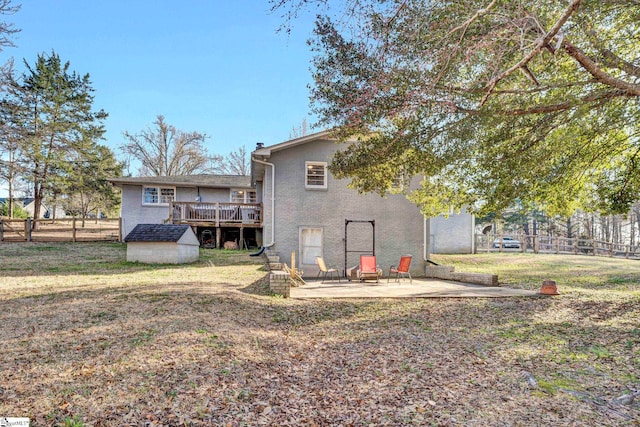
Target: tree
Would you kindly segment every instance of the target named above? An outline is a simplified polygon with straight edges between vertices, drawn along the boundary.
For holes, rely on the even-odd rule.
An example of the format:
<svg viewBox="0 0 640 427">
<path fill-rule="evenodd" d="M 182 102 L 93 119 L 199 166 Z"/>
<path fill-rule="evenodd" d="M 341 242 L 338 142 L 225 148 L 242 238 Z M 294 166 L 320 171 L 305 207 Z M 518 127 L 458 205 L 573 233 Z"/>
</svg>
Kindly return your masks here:
<svg viewBox="0 0 640 427">
<path fill-rule="evenodd" d="M 138 160 L 141 164 L 139 175 L 165 176 L 186 175 L 210 172 L 212 157 L 208 155 L 204 143 L 207 135 L 196 132 L 184 132 L 165 122 L 164 116 L 158 115 L 153 128 L 149 127 L 138 134 L 132 134 L 126 131 L 122 133 L 127 142 L 120 147 L 123 152 Z"/>
<path fill-rule="evenodd" d="M 226 175 L 242 175 L 246 176 L 250 174 L 250 158 L 246 146 L 243 146 L 230 153 L 225 157 L 219 156 L 213 160 L 213 172 Z"/>
<path fill-rule="evenodd" d="M 452 207 L 469 207 L 478 212 L 501 211 L 517 199 L 524 206 L 536 205 L 551 213 L 568 214 L 579 206 L 610 212 L 627 212 L 640 190 L 640 146 L 638 122 L 640 115 L 640 0 L 571 0 L 566 2 L 522 0 L 406 0 L 400 1 L 348 0 L 345 10 L 337 10 L 338 22 L 326 13 L 316 20 L 311 100 L 322 125 L 333 127 L 339 139 L 356 138 L 360 141 L 339 152 L 330 166 L 335 176 L 352 178 L 352 185 L 361 191 L 386 192 L 399 170 L 425 176 L 422 187 L 408 196 L 430 215 L 447 212 Z M 326 0 L 272 0 L 274 8 L 289 7 L 294 13 L 307 6 L 334 4 Z"/>
<path fill-rule="evenodd" d="M 71 163 L 73 167 L 67 179 L 67 185 L 64 189 L 64 203 L 65 211 L 70 212 L 83 218 L 87 218 L 89 214 L 94 213 L 97 217 L 101 211 L 111 211 L 119 202 L 119 196 L 107 179 L 111 177 L 122 176 L 123 165 L 117 161 L 113 152 L 105 146 L 91 144 L 81 154 L 76 161 Z"/>
<path fill-rule="evenodd" d="M 0 217 L 4 217 L 24 219 L 28 218 L 29 214 L 19 205 L 16 205 L 11 208 L 7 200 L 6 202 L 0 203 Z"/>
<path fill-rule="evenodd" d="M 20 31 L 19 29 L 15 28 L 14 24 L 8 22 L 4 21 L 0 21 L 0 51 L 2 51 L 4 47 L 10 47 L 14 46 L 12 36 Z M 19 11 L 21 6 L 13 4 L 13 0 L 0 0 L 0 15 L 13 15 Z"/>
<path fill-rule="evenodd" d="M 14 81 L 11 84 L 13 95 L 10 100 L 13 110 L 11 120 L 19 130 L 21 136 L 20 147 L 21 156 L 25 166 L 24 178 L 32 184 L 35 202 L 34 217 L 39 217 L 41 203 L 46 196 L 59 193 L 65 185 L 65 181 L 74 168 L 70 161 L 77 159 L 78 154 L 101 138 L 105 131 L 102 122 L 108 116 L 103 110 L 93 111 L 93 91 L 88 74 L 82 75 L 70 71 L 70 63 L 62 61 L 54 51 L 50 55 L 40 54 L 32 67 L 25 61 L 26 71 L 22 76 L 22 82 Z"/>
<path fill-rule="evenodd" d="M 303 118 L 301 122 L 300 126 L 294 126 L 291 131 L 289 135 L 289 139 L 293 139 L 305 136 L 308 134 L 308 126 L 306 118 Z"/>
<path fill-rule="evenodd" d="M 16 182 L 23 171 L 20 152 L 21 130 L 14 119 L 19 112 L 19 107 L 15 100 L 15 91 L 11 84 L 15 79 L 14 75 L 13 62 L 10 60 L 0 72 L 0 77 L 3 88 L 3 97 L 0 102 L 0 178 L 7 183 L 8 191 L 8 196 L 7 209 L 9 218 L 14 216 L 14 204 L 13 202 Z"/>
<path fill-rule="evenodd" d="M 14 130 L 6 120 L 7 105 L 3 104 L 0 108 L 0 114 L 3 118 L 0 118 L 0 157 L 0 179 L 5 180 L 8 185 L 8 199 L 7 208 L 8 216 L 13 217 L 14 212 L 13 197 L 13 191 L 14 181 L 17 176 L 17 162 L 16 158 L 17 150 Z M 14 46 L 12 36 L 21 30 L 15 28 L 13 24 L 2 20 L 0 23 L 0 52 L 6 47 Z M 8 62 L 0 67 L 0 85 L 5 89 L 7 83 L 13 75 L 13 61 L 11 58 Z M 0 0 L 0 15 L 11 15 L 19 11 L 20 5 L 12 5 L 12 0 Z"/>
</svg>

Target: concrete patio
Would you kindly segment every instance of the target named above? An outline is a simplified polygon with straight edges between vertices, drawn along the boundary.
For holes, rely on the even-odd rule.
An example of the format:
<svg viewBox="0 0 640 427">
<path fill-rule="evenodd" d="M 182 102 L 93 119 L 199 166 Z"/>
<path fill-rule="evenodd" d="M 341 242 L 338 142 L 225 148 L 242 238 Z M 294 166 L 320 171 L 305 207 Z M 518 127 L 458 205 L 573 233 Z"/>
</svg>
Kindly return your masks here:
<svg viewBox="0 0 640 427">
<path fill-rule="evenodd" d="M 373 281 L 363 282 L 342 280 L 341 282 L 335 281 L 308 281 L 306 285 L 298 287 L 292 287 L 290 291 L 290 297 L 299 299 L 314 298 L 476 298 L 525 297 L 540 296 L 539 291 L 534 291 L 501 287 L 493 287 L 436 279 L 418 278 L 411 283 L 407 280 L 387 283 L 386 278 L 378 283 Z"/>
</svg>

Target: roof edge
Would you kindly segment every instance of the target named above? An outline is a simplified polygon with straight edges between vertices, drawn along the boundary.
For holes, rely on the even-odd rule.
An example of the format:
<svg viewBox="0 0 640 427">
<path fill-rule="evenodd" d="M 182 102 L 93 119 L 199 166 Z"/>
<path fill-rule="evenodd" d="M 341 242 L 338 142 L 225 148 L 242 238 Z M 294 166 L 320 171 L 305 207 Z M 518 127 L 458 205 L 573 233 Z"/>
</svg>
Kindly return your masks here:
<svg viewBox="0 0 640 427">
<path fill-rule="evenodd" d="M 218 175 L 221 177 L 241 177 L 246 179 L 248 183 L 222 183 L 195 181 L 188 181 L 177 179 L 170 179 L 170 177 L 157 177 L 153 176 L 149 177 L 114 177 L 106 179 L 113 185 L 119 186 L 126 185 L 169 185 L 179 187 L 193 188 L 198 187 L 225 188 L 252 188 L 250 176 L 222 175 Z M 185 175 L 192 177 L 196 175 Z"/>
<path fill-rule="evenodd" d="M 300 137 L 269 146 L 257 149 L 253 153 L 253 155 L 269 157 L 273 151 L 275 152 L 323 138 L 330 139 L 336 139 L 330 136 L 332 131 L 326 130 L 322 131 Z"/>
</svg>

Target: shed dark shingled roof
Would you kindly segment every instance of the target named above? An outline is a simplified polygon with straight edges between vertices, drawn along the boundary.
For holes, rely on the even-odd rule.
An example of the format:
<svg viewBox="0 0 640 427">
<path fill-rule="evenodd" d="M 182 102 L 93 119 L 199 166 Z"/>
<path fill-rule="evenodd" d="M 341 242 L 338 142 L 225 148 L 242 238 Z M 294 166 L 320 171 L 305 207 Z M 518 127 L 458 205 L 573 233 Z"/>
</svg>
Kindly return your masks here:
<svg viewBox="0 0 640 427">
<path fill-rule="evenodd" d="M 134 228 L 126 237 L 123 241 L 127 242 L 177 242 L 189 228 L 189 225 L 181 224 L 137 224 Z"/>
</svg>

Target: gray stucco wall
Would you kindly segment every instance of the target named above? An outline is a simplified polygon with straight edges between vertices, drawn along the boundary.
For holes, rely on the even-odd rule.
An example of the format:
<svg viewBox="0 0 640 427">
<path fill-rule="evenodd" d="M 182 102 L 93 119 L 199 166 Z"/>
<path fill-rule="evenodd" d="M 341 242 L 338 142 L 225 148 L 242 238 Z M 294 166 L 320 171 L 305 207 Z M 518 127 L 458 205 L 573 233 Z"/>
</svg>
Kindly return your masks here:
<svg viewBox="0 0 640 427">
<path fill-rule="evenodd" d="M 441 216 L 430 219 L 430 253 L 449 254 L 473 253 L 473 231 L 475 228 L 474 217 L 464 212 L 457 215 L 451 215 L 448 217 Z"/>
<path fill-rule="evenodd" d="M 150 206 L 152 205 L 142 205 L 142 185 L 122 185 L 122 198 L 121 215 L 123 223 L 123 236 L 125 236 L 138 224 L 145 223 L 160 224 L 169 217 L 169 205 Z M 203 202 L 215 202 L 228 203 L 230 200 L 230 190 L 225 188 L 218 189 L 210 188 L 199 188 L 200 196 Z M 183 187 L 176 187 L 176 201 L 187 202 L 195 202 L 199 191 L 195 188 Z"/>
<path fill-rule="evenodd" d="M 375 251 L 378 263 L 386 275 L 389 267 L 398 263 L 401 255 L 410 254 L 414 256 L 411 268 L 412 275 L 424 275 L 423 248 L 424 220 L 417 207 L 409 202 L 401 195 L 389 195 L 384 198 L 373 194 L 361 195 L 347 187 L 347 181 L 334 179 L 329 171 L 328 176 L 328 188 L 324 190 L 305 190 L 305 161 L 329 161 L 330 157 L 340 147 L 331 141 L 315 141 L 273 153 L 267 161 L 276 164 L 275 244 L 272 250 L 281 256 L 281 260 L 290 264 L 291 251 L 295 251 L 300 261 L 300 230 L 305 227 L 322 229 L 323 256 L 327 264 L 344 268 L 344 253 L 345 220 L 375 220 Z M 352 223 L 348 229 L 348 240 L 349 250 L 369 251 L 372 244 L 371 225 Z M 269 244 L 271 233 L 270 201 L 271 197 L 270 167 L 266 167 L 266 178 L 263 183 L 265 212 L 264 244 Z M 303 269 L 307 277 L 315 276 L 318 270 L 315 264 L 305 264 L 298 261 L 298 267 Z M 359 263 L 359 253 L 348 254 L 347 268 Z"/>
<path fill-rule="evenodd" d="M 228 189 L 201 188 L 200 193 L 201 201 L 206 202 L 211 202 L 230 203 L 230 190 Z M 195 199 L 195 193 L 194 195 L 194 201 Z"/>
<path fill-rule="evenodd" d="M 196 262 L 199 258 L 199 247 L 196 240 L 196 244 L 181 244 L 173 242 L 131 242 L 127 243 L 127 261 L 134 262 L 172 264 L 178 264 Z"/>
<path fill-rule="evenodd" d="M 137 224 L 149 223 L 152 224 L 160 224 L 169 217 L 169 207 L 165 205 L 154 206 L 142 205 L 142 186 L 138 185 L 123 185 L 122 190 L 122 199 L 121 214 L 123 225 L 122 235 L 125 236 L 129 234 Z"/>
</svg>

